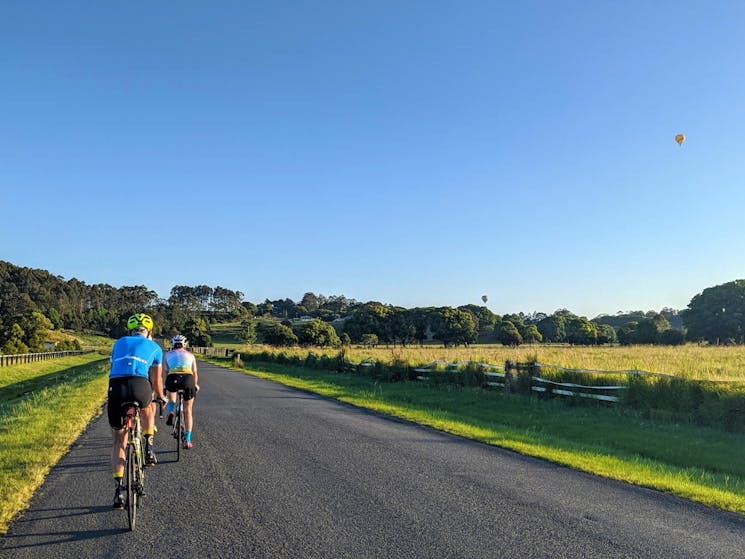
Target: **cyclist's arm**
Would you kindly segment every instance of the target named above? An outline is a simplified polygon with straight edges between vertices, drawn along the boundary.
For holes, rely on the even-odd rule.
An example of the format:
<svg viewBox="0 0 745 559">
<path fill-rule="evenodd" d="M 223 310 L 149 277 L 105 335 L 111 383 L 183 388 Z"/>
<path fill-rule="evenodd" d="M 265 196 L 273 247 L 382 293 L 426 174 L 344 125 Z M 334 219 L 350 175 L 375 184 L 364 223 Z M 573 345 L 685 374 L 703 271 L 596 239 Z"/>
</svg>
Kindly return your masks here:
<svg viewBox="0 0 745 559">
<path fill-rule="evenodd" d="M 197 362 L 195 357 L 192 362 L 192 367 L 191 365 L 193 375 L 194 377 L 195 385 L 198 386 L 198 377 Z"/>
<path fill-rule="evenodd" d="M 163 400 L 165 399 L 163 390 L 162 375 L 162 367 L 161 363 L 156 365 L 151 365 L 149 369 L 149 377 L 151 385 L 153 389 L 156 393 L 157 397 Z"/>
</svg>

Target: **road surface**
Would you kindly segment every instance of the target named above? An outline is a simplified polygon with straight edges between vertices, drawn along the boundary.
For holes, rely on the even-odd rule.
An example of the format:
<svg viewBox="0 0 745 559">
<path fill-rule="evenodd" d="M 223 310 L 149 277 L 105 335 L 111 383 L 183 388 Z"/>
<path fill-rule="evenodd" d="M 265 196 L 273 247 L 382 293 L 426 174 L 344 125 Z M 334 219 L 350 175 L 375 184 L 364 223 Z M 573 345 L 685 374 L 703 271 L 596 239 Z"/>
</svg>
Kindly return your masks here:
<svg viewBox="0 0 745 559">
<path fill-rule="evenodd" d="M 126 512 L 112 509 L 113 487 L 109 465 L 110 435 L 105 415 L 96 418 L 51 473 L 32 501 L 30 509 L 16 519 L 0 542 L 0 558 L 201 557 L 310 558 L 478 558 L 482 557 L 519 558 L 686 558 L 745 557 L 745 518 L 715 510 L 657 492 L 600 478 L 411 424 L 202 362 L 199 366 L 201 391 L 195 405 L 194 448 L 175 463 L 175 449 L 163 423 L 156 439 L 160 464 L 147 470 L 147 490 L 135 532 L 128 532 Z"/>
</svg>

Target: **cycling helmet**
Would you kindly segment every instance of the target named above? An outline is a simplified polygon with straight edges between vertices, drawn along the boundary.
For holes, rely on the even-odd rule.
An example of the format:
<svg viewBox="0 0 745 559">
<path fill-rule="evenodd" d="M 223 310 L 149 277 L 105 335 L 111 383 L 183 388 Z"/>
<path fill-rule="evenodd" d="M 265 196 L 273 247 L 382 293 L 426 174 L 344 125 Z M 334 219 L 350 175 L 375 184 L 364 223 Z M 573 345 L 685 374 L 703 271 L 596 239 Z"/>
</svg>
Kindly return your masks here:
<svg viewBox="0 0 745 559">
<path fill-rule="evenodd" d="M 178 334 L 180 335 L 175 335 L 171 340 L 171 344 L 174 348 L 177 344 L 181 344 L 182 347 L 186 347 L 187 342 L 187 338 L 185 336 Z"/>
<path fill-rule="evenodd" d="M 153 330 L 154 324 L 152 318 L 148 314 L 142 313 L 138 313 L 129 317 L 127 321 L 127 326 L 128 330 L 133 330 L 138 328 L 143 327 L 149 330 Z"/>
</svg>

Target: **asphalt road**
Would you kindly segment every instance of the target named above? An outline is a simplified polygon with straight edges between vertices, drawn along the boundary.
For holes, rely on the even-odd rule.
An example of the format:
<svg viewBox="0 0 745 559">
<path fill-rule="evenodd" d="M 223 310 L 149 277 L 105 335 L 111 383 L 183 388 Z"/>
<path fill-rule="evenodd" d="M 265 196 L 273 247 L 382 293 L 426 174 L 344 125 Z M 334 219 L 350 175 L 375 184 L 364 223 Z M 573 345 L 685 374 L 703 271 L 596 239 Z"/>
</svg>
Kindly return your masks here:
<svg viewBox="0 0 745 559">
<path fill-rule="evenodd" d="M 164 424 L 156 440 L 160 464 L 147 470 L 147 490 L 135 532 L 129 532 L 125 512 L 110 509 L 114 491 L 109 466 L 110 435 L 105 415 L 96 419 L 51 473 L 26 512 L 16 520 L 0 542 L 1 558 L 204 557 L 310 558 L 315 557 L 591 558 L 608 557 L 663 558 L 745 558 L 745 519 L 656 492 L 600 478 L 372 413 L 256 378 L 200 362 L 200 393 L 195 406 L 194 448 L 175 463 L 175 449 Z"/>
</svg>

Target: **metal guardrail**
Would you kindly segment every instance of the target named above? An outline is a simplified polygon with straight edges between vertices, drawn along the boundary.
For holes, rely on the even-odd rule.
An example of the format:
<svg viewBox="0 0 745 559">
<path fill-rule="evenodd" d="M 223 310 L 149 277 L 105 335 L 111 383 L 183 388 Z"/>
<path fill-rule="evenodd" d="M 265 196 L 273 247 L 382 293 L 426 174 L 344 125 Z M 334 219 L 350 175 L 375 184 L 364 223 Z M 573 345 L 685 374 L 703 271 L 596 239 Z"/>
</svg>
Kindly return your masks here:
<svg viewBox="0 0 745 559">
<path fill-rule="evenodd" d="M 55 359 L 68 356 L 85 354 L 94 352 L 96 350 L 71 350 L 69 351 L 58 351 L 20 354 L 0 355 L 0 367 L 46 360 Z"/>
</svg>

